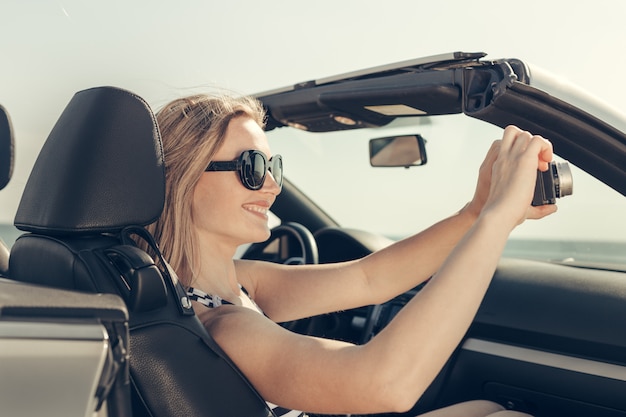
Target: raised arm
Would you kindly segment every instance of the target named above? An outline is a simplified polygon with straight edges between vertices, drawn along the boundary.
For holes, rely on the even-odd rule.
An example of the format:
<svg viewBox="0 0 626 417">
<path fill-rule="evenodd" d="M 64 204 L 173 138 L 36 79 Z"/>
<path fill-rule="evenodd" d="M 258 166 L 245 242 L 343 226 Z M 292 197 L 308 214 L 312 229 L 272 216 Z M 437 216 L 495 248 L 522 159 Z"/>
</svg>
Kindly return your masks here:
<svg viewBox="0 0 626 417">
<path fill-rule="evenodd" d="M 425 230 L 355 262 L 297 267 L 263 263 L 239 262 L 238 267 L 239 281 L 246 286 L 262 309 L 275 321 L 287 321 L 324 313 L 384 302 L 414 287 L 432 276 L 476 220 L 487 200 L 492 182 L 492 168 L 500 150 L 501 141 L 495 141 L 490 148 L 480 168 L 476 190 L 472 199 L 462 210 Z M 532 217 L 540 217 L 546 214 L 550 209 L 538 209 Z"/>
</svg>

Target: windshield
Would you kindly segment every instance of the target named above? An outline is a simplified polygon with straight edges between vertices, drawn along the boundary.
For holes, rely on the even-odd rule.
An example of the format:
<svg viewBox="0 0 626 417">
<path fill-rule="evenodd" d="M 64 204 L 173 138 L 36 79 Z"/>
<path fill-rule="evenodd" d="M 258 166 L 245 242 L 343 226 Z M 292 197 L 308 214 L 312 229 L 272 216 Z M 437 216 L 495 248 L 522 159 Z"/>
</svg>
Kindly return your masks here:
<svg viewBox="0 0 626 417">
<path fill-rule="evenodd" d="M 312 133 L 290 128 L 276 129 L 268 133 L 273 152 L 283 154 L 286 177 L 306 194 L 342 226 L 366 230 L 397 239 L 419 231 L 462 208 L 472 197 L 480 164 L 492 141 L 500 137 L 503 129 L 462 115 L 400 119 L 383 128 L 324 133 Z M 533 259 L 586 264 L 602 265 L 609 268 L 626 268 L 626 223 L 622 220 L 626 207 L 626 198 L 575 166 L 570 164 L 574 183 L 573 195 L 558 199 L 559 213 L 539 221 L 528 220 L 512 233 L 504 255 Z M 393 135 L 418 133 L 426 139 L 427 165 L 408 168 L 373 168 L 369 164 L 368 139 Z"/>
</svg>

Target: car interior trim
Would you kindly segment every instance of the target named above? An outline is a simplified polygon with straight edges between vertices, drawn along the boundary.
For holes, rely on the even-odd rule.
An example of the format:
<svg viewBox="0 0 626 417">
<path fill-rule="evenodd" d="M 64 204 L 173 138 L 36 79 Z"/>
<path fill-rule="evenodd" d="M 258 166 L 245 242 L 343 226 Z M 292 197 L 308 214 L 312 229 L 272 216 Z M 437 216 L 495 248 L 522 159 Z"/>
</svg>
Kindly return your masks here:
<svg viewBox="0 0 626 417">
<path fill-rule="evenodd" d="M 623 381 L 626 381 L 626 367 L 618 365 L 543 351 L 472 338 L 468 338 L 463 344 L 462 349 L 479 353 L 511 359 L 566 370 Z"/>
<path fill-rule="evenodd" d="M 0 338 L 39 339 L 51 339 L 97 341 L 108 341 L 108 335 L 105 328 L 94 320 L 92 324 L 84 323 L 56 323 L 13 321 L 8 321 L 0 322 Z"/>
</svg>

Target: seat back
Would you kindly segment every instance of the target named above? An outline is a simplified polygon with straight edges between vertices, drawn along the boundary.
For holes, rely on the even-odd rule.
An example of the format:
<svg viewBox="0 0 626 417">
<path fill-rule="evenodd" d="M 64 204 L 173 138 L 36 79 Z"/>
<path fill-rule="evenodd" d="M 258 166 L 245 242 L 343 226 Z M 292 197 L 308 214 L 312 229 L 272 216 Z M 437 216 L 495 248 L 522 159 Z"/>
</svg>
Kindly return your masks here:
<svg viewBox="0 0 626 417">
<path fill-rule="evenodd" d="M 14 143 L 12 126 L 10 118 L 8 113 L 4 107 L 0 104 L 0 190 L 4 188 L 8 183 L 12 175 L 14 154 Z"/>
<path fill-rule="evenodd" d="M 209 335 L 195 315 L 182 287 L 171 271 L 156 266 L 152 258 L 133 243 L 139 238 L 149 241 L 158 254 L 158 249 L 143 227 L 159 218 L 165 199 L 165 173 L 160 134 L 152 111 L 145 101 L 130 92 L 112 87 L 100 87 L 79 92 L 72 98 L 48 137 L 30 175 L 15 218 L 15 226 L 24 232 L 13 245 L 9 262 L 10 278 L 20 281 L 89 292 L 118 294 L 126 301 L 129 311 L 131 393 L 133 400 L 133 416 L 170 417 L 183 415 L 198 416 L 273 416 L 265 402 Z"/>
<path fill-rule="evenodd" d="M 14 144 L 12 127 L 9 115 L 4 107 L 0 104 L 0 190 L 2 190 L 8 183 L 12 175 L 14 154 Z M 8 271 L 9 249 L 0 237 L 0 277 L 4 277 L 8 276 Z"/>
</svg>

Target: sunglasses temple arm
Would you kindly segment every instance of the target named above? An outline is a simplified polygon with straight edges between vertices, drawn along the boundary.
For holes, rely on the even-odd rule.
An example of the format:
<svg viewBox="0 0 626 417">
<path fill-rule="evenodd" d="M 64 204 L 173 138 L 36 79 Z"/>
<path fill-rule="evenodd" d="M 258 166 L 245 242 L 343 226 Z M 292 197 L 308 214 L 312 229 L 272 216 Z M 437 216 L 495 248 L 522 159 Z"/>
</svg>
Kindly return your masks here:
<svg viewBox="0 0 626 417">
<path fill-rule="evenodd" d="M 219 161 L 210 163 L 206 171 L 236 171 L 240 169 L 241 165 L 240 161 Z"/>
</svg>

